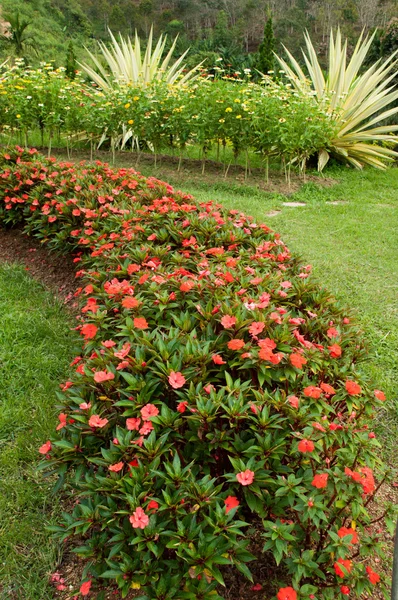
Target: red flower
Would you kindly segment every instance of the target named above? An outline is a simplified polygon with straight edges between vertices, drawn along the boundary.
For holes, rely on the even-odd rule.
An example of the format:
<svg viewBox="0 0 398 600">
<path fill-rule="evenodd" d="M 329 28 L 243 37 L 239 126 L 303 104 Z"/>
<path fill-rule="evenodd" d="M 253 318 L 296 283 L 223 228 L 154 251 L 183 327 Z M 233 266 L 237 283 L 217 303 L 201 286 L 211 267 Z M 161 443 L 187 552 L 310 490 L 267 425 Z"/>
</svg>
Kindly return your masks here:
<svg viewBox="0 0 398 600">
<path fill-rule="evenodd" d="M 105 418 L 101 419 L 100 416 L 96 415 L 92 415 L 89 420 L 89 423 L 90 427 L 99 428 L 105 427 L 109 420 Z"/>
<path fill-rule="evenodd" d="M 251 588 L 252 591 L 261 591 L 262 589 L 262 585 L 258 583 L 254 585 Z"/>
<path fill-rule="evenodd" d="M 356 531 L 352 528 L 341 527 L 337 532 L 339 537 L 342 538 L 349 535 L 352 535 L 352 538 L 350 544 L 357 544 L 359 541 L 358 535 Z"/>
<path fill-rule="evenodd" d="M 297 368 L 300 369 L 307 363 L 307 361 L 301 354 L 297 353 L 292 353 L 289 358 L 292 365 Z"/>
<path fill-rule="evenodd" d="M 297 594 L 295 590 L 291 587 L 287 587 L 285 588 L 280 588 L 277 594 L 277 599 L 280 600 L 297 600 Z"/>
<path fill-rule="evenodd" d="M 107 348 L 111 348 L 115 346 L 116 344 L 117 343 L 112 340 L 106 340 L 102 342 L 101 341 L 101 345 Z"/>
<path fill-rule="evenodd" d="M 80 331 L 81 335 L 83 335 L 86 340 L 94 338 L 98 330 L 97 326 L 93 324 L 86 324 L 82 326 Z"/>
<path fill-rule="evenodd" d="M 191 281 L 186 281 L 181 284 L 179 289 L 183 292 L 189 292 L 195 285 L 195 283 Z"/>
<path fill-rule="evenodd" d="M 366 569 L 366 573 L 368 574 L 368 578 L 371 584 L 376 585 L 380 580 L 380 576 L 375 572 L 374 572 L 370 566 L 367 566 Z"/>
<path fill-rule="evenodd" d="M 154 513 L 155 512 L 156 512 L 159 507 L 159 505 L 155 500 L 151 500 L 148 504 L 147 509 Z"/>
<path fill-rule="evenodd" d="M 351 477 L 355 482 L 360 482 L 362 478 L 361 474 L 357 472 L 351 470 L 350 468 L 346 467 L 345 466 L 344 472 L 347 476 Z"/>
<path fill-rule="evenodd" d="M 152 421 L 147 420 L 146 422 L 145 420 L 142 426 L 139 430 L 139 433 L 142 435 L 146 435 L 151 432 L 154 428 L 151 422 Z"/>
<path fill-rule="evenodd" d="M 126 342 L 127 343 L 124 343 L 121 350 L 117 352 L 115 350 L 114 355 L 115 357 L 120 359 L 121 360 L 125 358 L 129 353 L 131 349 L 131 347 L 130 343 Z"/>
<path fill-rule="evenodd" d="M 80 588 L 80 592 L 82 596 L 86 596 L 89 594 L 92 582 L 90 580 L 83 583 Z"/>
<path fill-rule="evenodd" d="M 138 317 L 134 319 L 134 327 L 138 329 L 146 329 L 148 328 L 148 324 L 145 318 L 141 317 Z"/>
<path fill-rule="evenodd" d="M 265 323 L 261 322 L 253 322 L 249 328 L 249 331 L 250 335 L 255 336 L 259 335 L 263 331 L 265 327 Z"/>
<path fill-rule="evenodd" d="M 271 320 L 278 324 L 282 324 L 282 319 L 279 313 L 275 312 L 271 312 L 269 316 Z"/>
<path fill-rule="evenodd" d="M 312 452 L 315 448 L 314 443 L 311 441 L 307 439 L 304 439 L 300 441 L 298 445 L 298 450 L 303 453 Z"/>
<path fill-rule="evenodd" d="M 38 452 L 44 455 L 51 451 L 52 446 L 50 441 L 48 441 L 42 445 L 39 449 Z"/>
<path fill-rule="evenodd" d="M 350 593 L 350 588 L 347 586 L 342 586 L 341 585 L 340 590 L 343 595 L 349 595 Z"/>
<path fill-rule="evenodd" d="M 258 345 L 263 349 L 273 350 L 276 348 L 276 344 L 275 341 L 269 338 L 264 338 L 266 339 L 259 340 Z"/>
<path fill-rule="evenodd" d="M 234 350 L 238 350 L 244 347 L 245 343 L 242 339 L 232 339 L 227 344 L 229 349 Z"/>
<path fill-rule="evenodd" d="M 362 477 L 360 482 L 363 488 L 364 494 L 370 494 L 374 492 L 376 487 L 374 478 L 372 470 L 368 467 L 363 467 L 359 469 L 359 470 L 362 476 Z"/>
<path fill-rule="evenodd" d="M 65 413 L 60 413 L 58 417 L 60 422 L 56 428 L 57 431 L 67 426 L 67 416 L 69 416 Z"/>
<path fill-rule="evenodd" d="M 138 507 L 134 513 L 129 518 L 129 520 L 133 528 L 137 528 L 144 529 L 149 523 L 149 518 L 141 507 Z"/>
<path fill-rule="evenodd" d="M 328 474 L 323 473 L 325 474 L 316 474 L 313 479 L 311 485 L 319 489 L 325 488 L 327 487 L 328 475 Z"/>
<path fill-rule="evenodd" d="M 316 399 L 320 398 L 321 394 L 322 394 L 322 390 L 318 387 L 310 385 L 306 387 L 303 391 L 304 395 L 311 398 Z"/>
<path fill-rule="evenodd" d="M 247 468 L 246 470 L 237 474 L 236 477 L 237 481 L 243 486 L 251 485 L 253 482 L 255 473 Z"/>
<path fill-rule="evenodd" d="M 339 337 L 340 334 L 339 333 L 334 327 L 330 327 L 327 331 L 327 335 L 329 338 L 338 337 Z"/>
<path fill-rule="evenodd" d="M 104 371 L 99 371 L 94 374 L 94 381 L 98 383 L 101 383 L 105 381 L 112 380 L 116 377 L 115 376 L 112 372 Z"/>
<path fill-rule="evenodd" d="M 150 420 L 151 417 L 156 416 L 160 413 L 158 409 L 155 405 L 148 403 L 142 408 L 141 409 L 141 414 L 144 421 L 149 420 Z"/>
<path fill-rule="evenodd" d="M 320 386 L 324 393 L 330 395 L 334 395 L 336 392 L 334 388 L 330 385 L 326 383 L 321 383 Z"/>
<path fill-rule="evenodd" d="M 175 389 L 177 389 L 183 387 L 186 381 L 185 377 L 183 376 L 181 372 L 176 372 L 172 371 L 169 376 L 168 380 L 171 386 Z"/>
<path fill-rule="evenodd" d="M 299 398 L 293 395 L 291 397 L 290 395 L 287 399 L 289 403 L 293 408 L 298 409 L 299 407 Z"/>
<path fill-rule="evenodd" d="M 332 358 L 338 358 L 341 356 L 342 352 L 341 348 L 338 344 L 334 344 L 330 346 L 328 346 L 328 349 Z"/>
<path fill-rule="evenodd" d="M 108 469 L 113 472 L 118 472 L 122 470 L 124 465 L 124 464 L 122 461 L 115 464 L 109 466 Z"/>
<path fill-rule="evenodd" d="M 385 401 L 386 399 L 385 393 L 380 390 L 376 389 L 374 392 L 375 397 L 381 401 Z"/>
<path fill-rule="evenodd" d="M 209 394 L 216 389 L 214 387 L 212 384 L 207 384 L 209 385 L 204 386 L 204 388 L 203 388 L 206 393 Z"/>
<path fill-rule="evenodd" d="M 216 354 L 212 355 L 212 357 L 213 363 L 219 365 L 226 364 L 226 360 L 225 362 L 220 355 Z"/>
<path fill-rule="evenodd" d="M 228 496 L 224 501 L 224 502 L 226 509 L 226 513 L 227 513 L 234 508 L 236 508 L 240 503 L 238 499 L 234 496 Z"/>
<path fill-rule="evenodd" d="M 312 425 L 314 428 L 322 432 L 324 432 L 326 431 L 324 427 L 319 423 L 315 422 L 313 422 Z"/>
<path fill-rule="evenodd" d="M 139 430 L 140 426 L 141 420 L 140 418 L 127 418 L 126 421 L 126 426 L 129 431 Z"/>
<path fill-rule="evenodd" d="M 236 323 L 237 319 L 233 316 L 226 315 L 222 317 L 221 322 L 224 328 L 229 329 L 227 328 L 232 328 Z"/>
<path fill-rule="evenodd" d="M 180 402 L 177 406 L 177 411 L 180 413 L 184 413 L 186 410 L 187 405 L 188 407 L 188 402 L 186 401 L 182 401 L 184 402 Z"/>
<path fill-rule="evenodd" d="M 337 576 L 343 578 L 352 571 L 352 563 L 350 560 L 346 559 L 339 558 L 337 562 L 334 564 L 334 568 Z M 345 569 L 343 570 L 341 569 L 341 565 Z"/>
<path fill-rule="evenodd" d="M 346 380 L 345 387 L 349 395 L 356 395 L 360 394 L 362 390 L 358 383 L 355 382 L 350 380 Z"/>
<path fill-rule="evenodd" d="M 74 385 L 73 382 L 69 381 L 66 381 L 64 385 L 60 384 L 61 390 L 64 391 L 68 390 L 70 388 Z M 80 370 L 77 372 L 81 372 Z M 82 374 L 84 374 L 83 372 Z"/>
<path fill-rule="evenodd" d="M 122 306 L 129 309 L 138 307 L 140 303 L 139 302 L 137 299 L 131 296 L 126 296 L 122 301 Z"/>
</svg>

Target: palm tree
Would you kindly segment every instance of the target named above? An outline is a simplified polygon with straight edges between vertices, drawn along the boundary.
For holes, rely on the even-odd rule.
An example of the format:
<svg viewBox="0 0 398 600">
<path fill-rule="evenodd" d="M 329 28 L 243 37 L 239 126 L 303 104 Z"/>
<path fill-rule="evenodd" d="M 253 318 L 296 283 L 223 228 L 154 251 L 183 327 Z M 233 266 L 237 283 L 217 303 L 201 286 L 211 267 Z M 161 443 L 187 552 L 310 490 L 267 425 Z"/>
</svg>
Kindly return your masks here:
<svg viewBox="0 0 398 600">
<path fill-rule="evenodd" d="M 25 30 L 33 23 L 21 17 L 18 11 L 15 15 L 4 15 L 5 20 L 9 23 L 8 31 L 4 34 L 0 34 L 0 41 L 12 48 L 12 53 L 19 58 L 24 58 L 24 54 L 29 50 L 36 52 L 34 41 L 34 36 Z"/>
</svg>

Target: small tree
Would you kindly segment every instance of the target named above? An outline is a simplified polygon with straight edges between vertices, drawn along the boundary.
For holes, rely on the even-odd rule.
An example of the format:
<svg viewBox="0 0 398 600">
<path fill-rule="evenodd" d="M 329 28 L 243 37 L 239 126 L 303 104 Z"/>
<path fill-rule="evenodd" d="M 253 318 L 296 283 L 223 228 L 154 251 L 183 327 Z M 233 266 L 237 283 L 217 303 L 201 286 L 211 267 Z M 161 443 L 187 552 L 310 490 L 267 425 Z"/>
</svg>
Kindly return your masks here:
<svg viewBox="0 0 398 600">
<path fill-rule="evenodd" d="M 8 32 L 0 36 L 0 42 L 4 43 L 11 48 L 14 55 L 19 58 L 25 58 L 25 53 L 30 50 L 36 51 L 34 41 L 34 36 L 26 31 L 31 24 L 31 22 L 20 17 L 18 12 L 14 15 L 5 15 L 5 19 L 9 22 Z"/>
<path fill-rule="evenodd" d="M 275 43 L 275 39 L 273 29 L 272 15 L 270 13 L 266 22 L 264 30 L 264 35 L 263 40 L 259 47 L 255 67 L 262 73 L 266 74 L 274 69 L 275 62 L 274 55 Z"/>
<path fill-rule="evenodd" d="M 76 75 L 77 66 L 76 57 L 74 50 L 73 42 L 71 41 L 70 40 L 68 47 L 66 58 L 65 68 L 66 70 L 66 74 L 70 79 L 74 79 Z"/>
</svg>

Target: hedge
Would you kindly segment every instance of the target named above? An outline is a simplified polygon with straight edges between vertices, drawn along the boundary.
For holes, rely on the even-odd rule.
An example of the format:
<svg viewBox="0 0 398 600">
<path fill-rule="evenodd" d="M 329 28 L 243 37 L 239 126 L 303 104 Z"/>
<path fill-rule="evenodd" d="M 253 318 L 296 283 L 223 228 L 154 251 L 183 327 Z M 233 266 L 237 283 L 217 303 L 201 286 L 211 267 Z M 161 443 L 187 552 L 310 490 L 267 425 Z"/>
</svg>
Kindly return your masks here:
<svg viewBox="0 0 398 600">
<path fill-rule="evenodd" d="M 19 147 L 1 156 L 0 219 L 6 225 L 24 224 L 25 230 L 56 250 L 75 253 L 80 311 L 77 328 L 83 340 L 80 355 L 75 358 L 69 381 L 62 383 L 58 398 L 60 411 L 53 438 L 43 442 L 41 467 L 46 475 L 58 474 L 56 490 L 64 486 L 76 501 L 74 508 L 50 528 L 60 540 L 75 538 L 77 555 L 87 560 L 80 592 L 85 597 L 106 579 L 116 582 L 125 598 L 131 589 L 140 590 L 139 599 L 221 599 L 226 565 L 234 567 L 251 580 L 252 539 L 260 539 L 268 559 L 280 567 L 268 595 L 279 600 L 336 599 L 371 594 L 375 585 L 387 586 L 386 576 L 373 570 L 372 558 L 383 554 L 370 509 L 379 485 L 373 471 L 386 469 L 377 457 L 379 445 L 371 428 L 376 409 L 386 398 L 359 374 L 359 366 L 367 354 L 360 332 L 345 309 L 311 278 L 311 268 L 290 252 L 278 234 L 244 214 L 210 203 L 201 203 L 154 178 L 145 178 L 132 169 L 112 169 L 98 162 L 93 165 L 54 162 Z"/>
</svg>

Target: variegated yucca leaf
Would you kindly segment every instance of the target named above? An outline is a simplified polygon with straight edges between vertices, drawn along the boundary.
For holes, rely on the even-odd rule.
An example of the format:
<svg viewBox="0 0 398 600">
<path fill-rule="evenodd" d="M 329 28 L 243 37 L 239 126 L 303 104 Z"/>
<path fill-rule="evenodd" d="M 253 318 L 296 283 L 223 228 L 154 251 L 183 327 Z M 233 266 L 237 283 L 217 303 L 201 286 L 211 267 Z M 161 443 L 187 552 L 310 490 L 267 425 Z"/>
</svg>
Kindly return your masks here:
<svg viewBox="0 0 398 600">
<path fill-rule="evenodd" d="M 380 60 L 365 70 L 362 70 L 365 58 L 372 43 L 375 33 L 369 37 L 361 34 L 350 60 L 347 54 L 347 40 L 343 43 L 339 28 L 335 37 L 332 31 L 330 38 L 328 71 L 325 77 L 320 66 L 317 55 L 308 33 L 305 34 L 307 53 L 303 52 L 304 59 L 309 76 L 306 75 L 293 55 L 285 48 L 289 61 L 284 60 L 276 55 L 278 61 L 286 75 L 299 93 L 315 96 L 324 109 L 336 121 L 337 133 L 330 146 L 329 151 L 338 158 L 346 161 L 358 168 L 362 168 L 366 164 L 384 170 L 387 162 L 398 158 L 398 153 L 388 146 L 398 144 L 398 125 L 379 125 L 384 120 L 398 114 L 398 105 L 387 108 L 398 99 L 398 91 L 393 81 L 397 74 L 397 51 L 384 61 Z M 319 155 L 318 167 L 321 171 L 329 159 L 329 152 L 325 149 Z"/>
<path fill-rule="evenodd" d="M 125 40 L 121 34 L 119 43 L 109 29 L 112 44 L 110 50 L 104 42 L 98 41 L 99 48 L 108 68 L 104 67 L 102 61 L 86 48 L 89 55 L 94 64 L 95 68 L 79 63 L 82 68 L 99 87 L 104 90 L 110 89 L 120 84 L 144 85 L 156 80 L 162 80 L 168 83 L 181 85 L 196 77 L 198 73 L 199 65 L 185 74 L 183 74 L 185 66 L 183 61 L 188 51 L 187 50 L 172 64 L 171 60 L 177 41 L 177 36 L 163 61 L 162 58 L 167 38 L 162 34 L 152 52 L 153 38 L 153 31 L 151 27 L 146 50 L 142 57 L 140 40 L 136 31 L 134 42 L 128 36 Z"/>
</svg>

